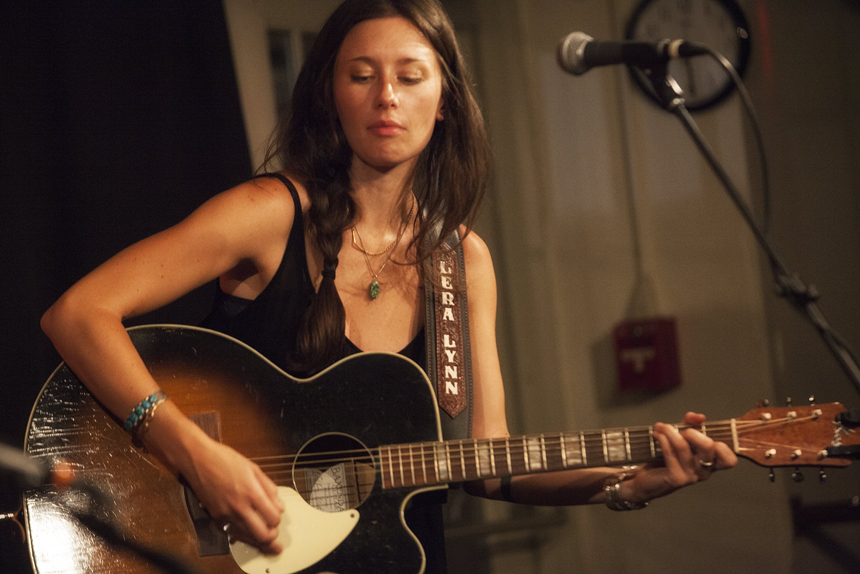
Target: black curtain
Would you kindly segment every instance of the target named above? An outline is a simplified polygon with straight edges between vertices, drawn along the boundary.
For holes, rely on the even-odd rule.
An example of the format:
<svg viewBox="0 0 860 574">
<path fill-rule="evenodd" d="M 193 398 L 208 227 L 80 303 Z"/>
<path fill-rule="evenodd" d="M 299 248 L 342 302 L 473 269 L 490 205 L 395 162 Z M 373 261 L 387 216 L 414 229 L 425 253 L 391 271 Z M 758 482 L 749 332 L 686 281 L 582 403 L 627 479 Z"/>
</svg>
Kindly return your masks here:
<svg viewBox="0 0 860 574">
<path fill-rule="evenodd" d="M 29 414 L 40 388 L 61 360 L 39 328 L 39 317 L 50 304 L 77 279 L 127 245 L 179 221 L 209 196 L 249 178 L 251 170 L 222 3 L 211 0 L 80 0 L 44 1 L 13 0 L 0 3 L 0 190 L 4 211 L 0 233 L 2 352 L 0 356 L 0 441 L 22 447 Z M 158 312 L 136 322 L 197 323 L 207 311 L 211 292 L 207 287 Z M 9 521 L 0 521 L 0 572 L 27 572 L 29 563 Z M 0 485 L 0 514 L 18 509 L 20 500 Z"/>
</svg>

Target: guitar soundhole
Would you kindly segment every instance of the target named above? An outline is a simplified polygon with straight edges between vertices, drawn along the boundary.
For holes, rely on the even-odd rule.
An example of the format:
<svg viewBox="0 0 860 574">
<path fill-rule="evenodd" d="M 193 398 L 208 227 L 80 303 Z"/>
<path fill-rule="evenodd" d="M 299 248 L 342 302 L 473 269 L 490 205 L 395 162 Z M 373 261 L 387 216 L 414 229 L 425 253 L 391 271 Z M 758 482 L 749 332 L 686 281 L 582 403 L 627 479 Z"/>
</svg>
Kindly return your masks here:
<svg viewBox="0 0 860 574">
<path fill-rule="evenodd" d="M 357 508 L 366 500 L 372 491 L 376 475 L 374 461 L 369 450 L 356 439 L 345 434 L 331 433 L 316 437 L 304 445 L 297 454 L 293 469 L 293 487 L 314 508 L 328 512 L 336 512 Z"/>
</svg>

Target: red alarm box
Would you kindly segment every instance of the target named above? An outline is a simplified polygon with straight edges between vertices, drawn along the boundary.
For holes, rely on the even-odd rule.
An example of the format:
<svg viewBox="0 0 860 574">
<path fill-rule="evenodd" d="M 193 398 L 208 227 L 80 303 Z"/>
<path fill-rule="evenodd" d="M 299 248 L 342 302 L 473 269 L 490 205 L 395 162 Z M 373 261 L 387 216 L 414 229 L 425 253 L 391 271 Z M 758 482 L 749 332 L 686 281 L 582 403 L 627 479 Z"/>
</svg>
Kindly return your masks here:
<svg viewBox="0 0 860 574">
<path fill-rule="evenodd" d="M 676 332 L 676 323 L 674 318 L 656 317 L 622 322 L 617 325 L 614 332 L 614 338 L 620 391 L 634 391 L 657 392 L 668 390 L 679 386 L 681 382 Z"/>
</svg>

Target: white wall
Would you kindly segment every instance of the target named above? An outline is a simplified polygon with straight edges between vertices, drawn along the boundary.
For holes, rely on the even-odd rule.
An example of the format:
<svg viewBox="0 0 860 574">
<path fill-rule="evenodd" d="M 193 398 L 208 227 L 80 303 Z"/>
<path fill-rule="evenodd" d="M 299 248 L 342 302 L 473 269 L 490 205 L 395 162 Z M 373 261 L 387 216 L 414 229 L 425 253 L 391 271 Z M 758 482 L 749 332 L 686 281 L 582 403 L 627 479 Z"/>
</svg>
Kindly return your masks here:
<svg viewBox="0 0 860 574">
<path fill-rule="evenodd" d="M 530 0 L 503 2 L 478 1 L 483 25 L 486 109 L 498 157 L 496 190 L 500 245 L 495 246 L 508 299 L 500 305 L 514 307 L 510 346 L 521 359 L 507 382 L 522 403 L 524 431 L 633 425 L 680 418 L 685 410 L 700 410 L 717 419 L 738 416 L 753 407 L 757 398 L 773 396 L 761 280 L 756 248 L 736 212 L 674 118 L 657 109 L 633 91 L 625 73 L 619 68 L 594 70 L 579 78 L 560 72 L 554 54 L 558 40 L 573 29 L 602 38 L 620 38 L 632 2 Z M 692 556 L 709 556 L 695 571 L 787 570 L 790 559 L 790 528 L 782 485 L 768 483 L 762 470 L 748 464 L 654 504 L 645 511 L 621 516 L 600 508 L 571 509 L 569 524 L 547 543 L 541 561 L 544 571 L 565 571 L 563 565 L 575 563 L 584 572 L 668 572 L 685 570 Z M 635 289 L 638 262 L 652 280 L 656 297 L 653 308 L 678 320 L 683 385 L 675 391 L 637 403 L 617 400 L 610 336 L 614 325 L 623 319 Z M 742 189 L 748 189 L 744 131 L 736 102 L 697 117 L 727 168 Z M 762 546 L 783 551 L 762 555 Z M 639 263 L 634 240 L 642 247 Z"/>
</svg>

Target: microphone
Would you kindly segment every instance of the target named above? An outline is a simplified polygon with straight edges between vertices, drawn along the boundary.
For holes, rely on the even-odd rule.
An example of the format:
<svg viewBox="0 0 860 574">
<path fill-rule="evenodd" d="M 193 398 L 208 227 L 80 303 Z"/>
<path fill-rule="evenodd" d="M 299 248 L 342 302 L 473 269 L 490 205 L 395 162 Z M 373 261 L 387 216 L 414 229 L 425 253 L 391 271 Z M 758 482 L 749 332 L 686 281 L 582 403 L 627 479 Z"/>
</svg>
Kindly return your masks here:
<svg viewBox="0 0 860 574">
<path fill-rule="evenodd" d="M 682 40 L 662 40 L 658 42 L 624 41 L 596 41 L 585 33 L 576 31 L 562 39 L 558 47 L 557 56 L 559 64 L 564 70 L 575 75 L 583 74 L 593 67 L 617 64 L 625 64 L 642 68 L 648 68 L 667 63 L 670 59 L 690 57 L 709 53 L 704 46 Z"/>
<path fill-rule="evenodd" d="M 51 467 L 44 463 L 28 456 L 23 452 L 0 442 L 0 476 L 5 476 L 9 482 L 22 491 L 27 489 L 50 485 L 65 487 L 78 484 L 72 469 L 68 463 L 61 461 Z"/>
</svg>

